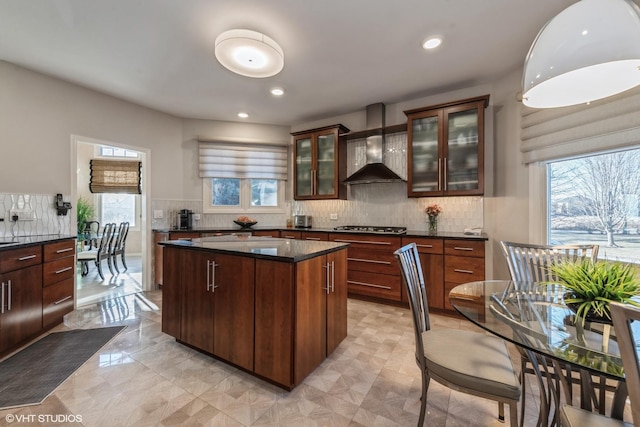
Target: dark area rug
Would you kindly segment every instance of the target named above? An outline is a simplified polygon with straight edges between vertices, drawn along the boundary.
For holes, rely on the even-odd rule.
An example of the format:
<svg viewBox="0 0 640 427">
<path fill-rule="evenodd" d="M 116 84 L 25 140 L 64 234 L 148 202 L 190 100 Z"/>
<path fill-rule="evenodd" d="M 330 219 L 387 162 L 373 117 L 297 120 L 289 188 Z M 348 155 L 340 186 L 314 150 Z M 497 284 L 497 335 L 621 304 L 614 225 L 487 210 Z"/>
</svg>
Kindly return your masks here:
<svg viewBox="0 0 640 427">
<path fill-rule="evenodd" d="M 91 357 L 121 331 L 125 326 L 90 329 L 82 329 L 51 333 L 0 363 L 0 410 L 15 407 L 39 404 L 52 392 Z"/>
</svg>

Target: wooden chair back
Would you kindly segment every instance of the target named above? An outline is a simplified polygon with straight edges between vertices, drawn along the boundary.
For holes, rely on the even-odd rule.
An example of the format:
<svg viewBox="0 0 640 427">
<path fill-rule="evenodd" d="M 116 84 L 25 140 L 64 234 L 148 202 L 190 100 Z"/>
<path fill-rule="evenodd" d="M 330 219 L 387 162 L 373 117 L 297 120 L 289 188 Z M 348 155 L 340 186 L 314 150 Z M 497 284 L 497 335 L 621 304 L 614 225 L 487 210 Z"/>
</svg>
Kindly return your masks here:
<svg viewBox="0 0 640 427">
<path fill-rule="evenodd" d="M 640 308 L 625 304 L 613 302 L 610 303 L 611 315 L 618 344 L 623 364 L 626 384 L 630 400 L 634 427 L 640 427 L 640 372 L 638 356 L 638 347 L 640 347 L 640 337 L 635 336 L 634 333 L 639 331 L 638 323 L 633 328 L 633 322 L 640 322 Z"/>
</svg>

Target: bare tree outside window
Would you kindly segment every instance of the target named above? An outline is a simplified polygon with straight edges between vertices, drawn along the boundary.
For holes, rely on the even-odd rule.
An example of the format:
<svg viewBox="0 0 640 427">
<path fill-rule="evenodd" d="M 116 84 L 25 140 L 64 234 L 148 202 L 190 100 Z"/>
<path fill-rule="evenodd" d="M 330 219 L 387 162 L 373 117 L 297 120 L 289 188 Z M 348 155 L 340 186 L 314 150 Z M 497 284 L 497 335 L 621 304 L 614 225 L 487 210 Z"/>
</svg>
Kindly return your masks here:
<svg viewBox="0 0 640 427">
<path fill-rule="evenodd" d="M 604 250 L 601 254 L 607 257 L 636 262 L 640 261 L 640 149 L 596 155 L 577 159 L 549 163 L 549 190 L 551 196 L 549 210 L 549 238 L 551 243 L 599 243 Z"/>
</svg>

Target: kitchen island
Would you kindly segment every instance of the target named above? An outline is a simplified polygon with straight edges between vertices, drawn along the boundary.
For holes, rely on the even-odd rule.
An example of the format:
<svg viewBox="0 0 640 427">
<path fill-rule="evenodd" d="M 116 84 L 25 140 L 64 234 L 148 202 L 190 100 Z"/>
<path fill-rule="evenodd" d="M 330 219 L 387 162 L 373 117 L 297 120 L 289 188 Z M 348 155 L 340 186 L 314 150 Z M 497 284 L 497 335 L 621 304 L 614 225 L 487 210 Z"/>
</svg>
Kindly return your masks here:
<svg viewBox="0 0 640 427">
<path fill-rule="evenodd" d="M 347 245 L 333 242 L 302 241 L 241 235 L 225 236 L 163 242 L 163 291 L 162 330 L 183 344 L 197 349 L 289 390 L 296 386 L 330 354 L 347 335 Z"/>
</svg>

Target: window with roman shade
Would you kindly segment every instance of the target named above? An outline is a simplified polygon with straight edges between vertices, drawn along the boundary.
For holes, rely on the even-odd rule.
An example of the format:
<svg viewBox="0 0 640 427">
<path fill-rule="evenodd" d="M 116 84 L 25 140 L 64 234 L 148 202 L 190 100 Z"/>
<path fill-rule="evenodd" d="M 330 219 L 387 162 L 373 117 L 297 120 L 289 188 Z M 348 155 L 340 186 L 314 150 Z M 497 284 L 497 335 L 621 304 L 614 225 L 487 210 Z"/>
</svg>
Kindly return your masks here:
<svg viewBox="0 0 640 427">
<path fill-rule="evenodd" d="M 90 162 L 90 181 L 89 188 L 92 193 L 108 193 L 131 194 L 141 194 L 141 161 L 101 159 L 92 159 Z"/>
<path fill-rule="evenodd" d="M 199 139 L 199 174 L 201 178 L 215 178 L 266 179 L 287 180 L 287 160 L 288 150 L 286 145 L 214 141 L 205 141 Z"/>
</svg>

